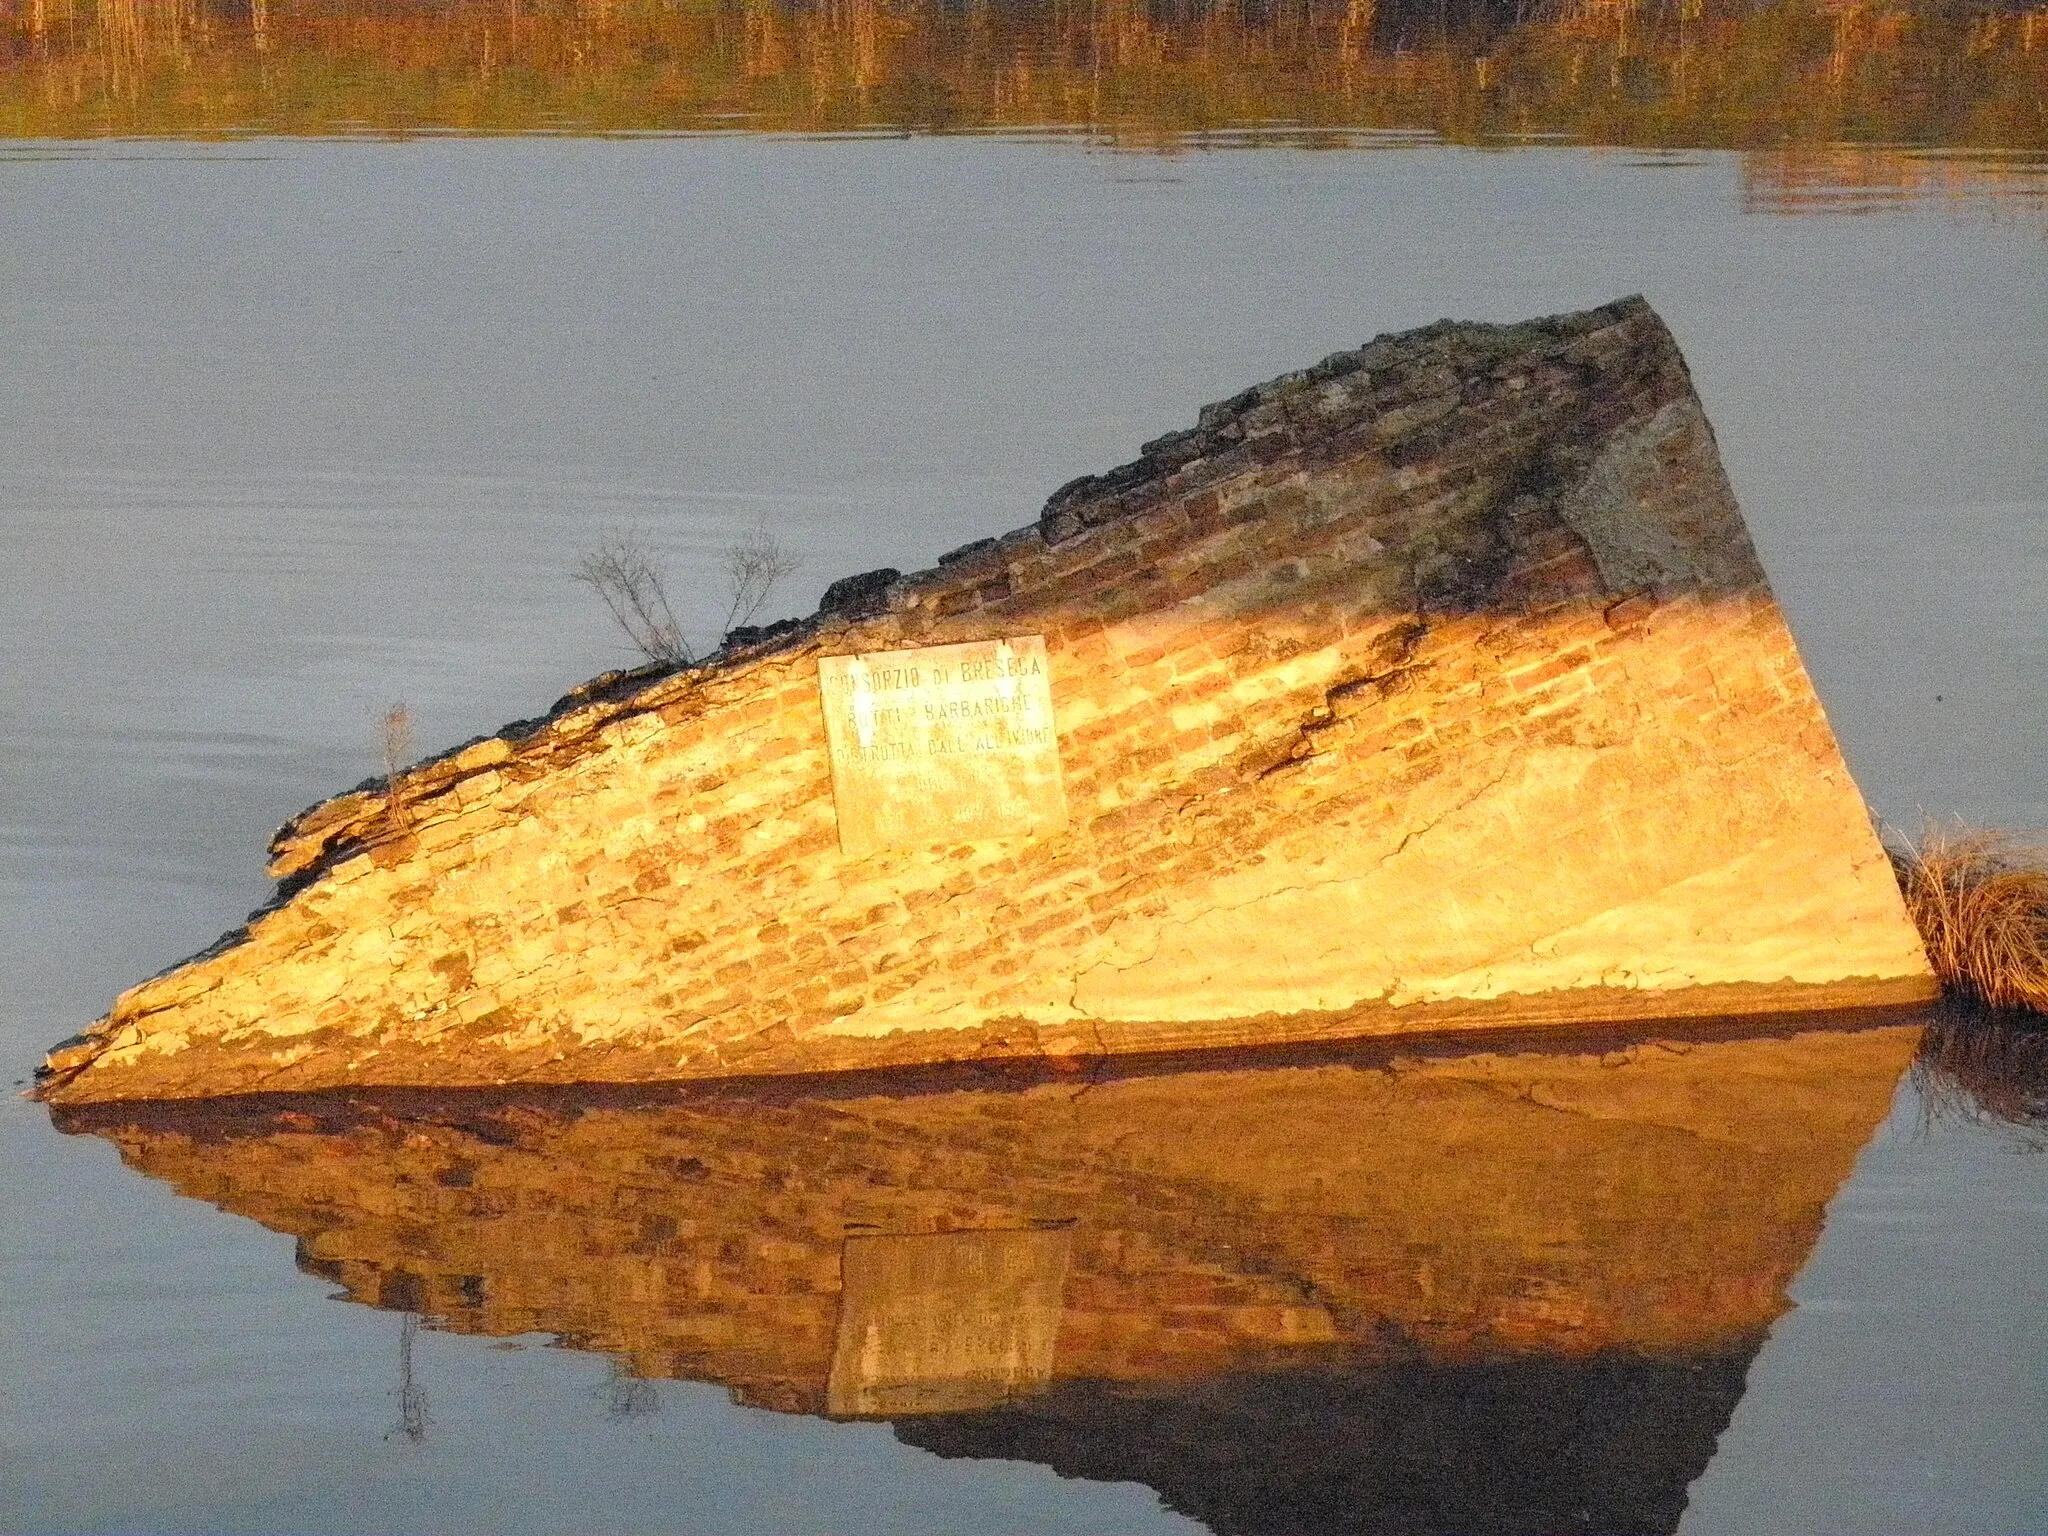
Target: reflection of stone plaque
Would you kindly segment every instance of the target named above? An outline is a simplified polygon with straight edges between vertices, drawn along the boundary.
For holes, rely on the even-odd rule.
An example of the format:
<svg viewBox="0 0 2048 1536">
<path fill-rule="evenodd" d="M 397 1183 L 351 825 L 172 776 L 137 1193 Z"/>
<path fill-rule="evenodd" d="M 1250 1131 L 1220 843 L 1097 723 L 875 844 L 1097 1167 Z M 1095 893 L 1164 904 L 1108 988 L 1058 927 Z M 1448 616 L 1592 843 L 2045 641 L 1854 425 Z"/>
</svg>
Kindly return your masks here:
<svg viewBox="0 0 2048 1536">
<path fill-rule="evenodd" d="M 842 850 L 855 857 L 894 845 L 927 845 L 1012 836 L 1064 827 L 1067 817 L 1053 719 L 1046 654 L 1042 636 L 1026 637 L 820 659 L 820 677 Z"/>
<path fill-rule="evenodd" d="M 1062 1312 L 1062 1297 L 1071 1237 L 1065 1228 L 848 1236 L 843 1245 L 840 1319 L 827 1390 L 828 1413 L 849 1416 L 894 1416 L 987 1408 L 1044 1390 L 1050 1381 Z"/>
</svg>

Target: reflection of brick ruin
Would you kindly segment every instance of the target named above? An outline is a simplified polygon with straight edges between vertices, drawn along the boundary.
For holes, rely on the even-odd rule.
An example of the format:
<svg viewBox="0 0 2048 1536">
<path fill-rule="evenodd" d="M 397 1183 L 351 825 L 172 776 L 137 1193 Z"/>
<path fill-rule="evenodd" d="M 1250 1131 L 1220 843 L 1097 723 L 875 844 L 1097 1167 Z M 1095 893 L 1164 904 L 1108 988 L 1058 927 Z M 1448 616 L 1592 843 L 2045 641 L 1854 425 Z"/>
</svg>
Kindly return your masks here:
<svg viewBox="0 0 2048 1536">
<path fill-rule="evenodd" d="M 1924 1000 L 1935 990 L 1891 873 L 1751 549 L 1677 348 L 1647 305 L 1637 300 L 1523 327 L 1443 326 L 1380 341 L 1217 406 L 1133 464 L 1057 493 L 1037 524 L 947 555 L 935 571 L 841 582 L 814 619 L 755 634 L 708 667 L 599 680 L 552 715 L 409 772 L 406 828 L 393 829 L 382 792 L 358 791 L 313 809 L 279 835 L 272 868 L 294 894 L 204 957 L 129 992 L 91 1038 L 53 1054 L 52 1097 L 122 1097 L 379 1084 L 662 1079 L 1044 1053 L 1070 1055 L 1550 1022 L 1803 1010 Z M 1039 634 L 1045 641 L 1068 821 L 1036 835 L 842 852 L 819 690 L 819 658 Z"/>
<path fill-rule="evenodd" d="M 639 1375 L 721 1382 L 747 1403 L 793 1411 L 890 1414 L 905 1438 L 954 1454 L 1037 1456 L 1081 1475 L 1145 1477 L 1222 1529 L 1337 1529 L 1223 1517 L 1203 1499 L 1288 1501 L 1350 1478 L 1390 1477 L 1389 1449 L 1400 1444 L 1449 1476 L 1429 1497 L 1478 1499 L 1541 1462 L 1559 1500 L 1593 1499 L 1616 1530 L 1670 1528 L 1631 1507 L 1675 1513 L 1819 1229 L 1824 1207 L 1887 1105 L 1919 1032 L 1887 1028 L 1456 1057 L 1359 1056 L 1078 1080 L 955 1076 L 891 1094 L 870 1084 L 753 1096 L 568 1090 L 529 1096 L 322 1097 L 58 1109 L 59 1125 L 104 1135 L 143 1173 L 298 1239 L 299 1264 L 369 1304 L 422 1312 L 462 1334 L 558 1333 L 571 1346 L 621 1355 Z M 1262 1437 L 1294 1403 L 1316 1422 Z"/>
</svg>

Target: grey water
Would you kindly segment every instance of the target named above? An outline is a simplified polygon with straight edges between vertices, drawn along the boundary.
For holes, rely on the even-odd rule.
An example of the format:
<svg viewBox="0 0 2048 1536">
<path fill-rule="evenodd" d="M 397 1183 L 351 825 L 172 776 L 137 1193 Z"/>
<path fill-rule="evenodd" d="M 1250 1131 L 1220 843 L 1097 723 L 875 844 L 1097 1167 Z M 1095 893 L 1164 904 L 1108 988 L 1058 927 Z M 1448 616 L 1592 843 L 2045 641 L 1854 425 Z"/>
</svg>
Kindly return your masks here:
<svg viewBox="0 0 2048 1536">
<path fill-rule="evenodd" d="M 639 528 L 668 561 L 688 622 L 716 625 L 719 550 L 762 526 L 804 559 L 779 603 L 799 612 L 837 575 L 923 564 L 963 541 L 1023 524 L 1064 480 L 1117 463 L 1215 398 L 1374 335 L 1445 317 L 1510 320 L 1646 293 L 1683 346 L 1762 555 L 1862 789 L 1883 818 L 2048 826 L 2048 246 L 2038 225 L 1908 198 L 1876 214 L 1791 216 L 1745 203 L 1735 156 L 1696 152 L 1677 162 L 1567 148 L 1117 153 L 1068 140 L 689 138 L 16 146 L 0 166 L 0 1066 L 19 1088 L 46 1046 L 97 1016 L 120 989 L 201 947 L 263 899 L 262 843 L 286 815 L 377 770 L 376 720 L 403 699 L 429 752 L 537 711 L 579 679 L 630 660 L 572 567 L 608 528 Z M 1064 1478 L 1029 1460 L 936 1458 L 873 1424 L 836 1424 L 737 1405 L 708 1383 L 650 1383 L 657 1413 L 609 1414 L 606 1361 L 528 1337 L 507 1348 L 426 1328 L 413 1347 L 433 1418 L 421 1437 L 395 1431 L 397 1315 L 335 1301 L 282 1235 L 144 1180 L 99 1139 L 57 1135 L 42 1108 L 9 1096 L 0 1121 L 0 1530 L 23 1531 L 1123 1532 L 1200 1529 L 1142 1484 Z M 2048 1532 L 2048 1158 L 2035 1131 L 1925 1113 L 1904 1081 L 1763 1347 L 1685 1514 L 1684 1531 Z"/>
</svg>

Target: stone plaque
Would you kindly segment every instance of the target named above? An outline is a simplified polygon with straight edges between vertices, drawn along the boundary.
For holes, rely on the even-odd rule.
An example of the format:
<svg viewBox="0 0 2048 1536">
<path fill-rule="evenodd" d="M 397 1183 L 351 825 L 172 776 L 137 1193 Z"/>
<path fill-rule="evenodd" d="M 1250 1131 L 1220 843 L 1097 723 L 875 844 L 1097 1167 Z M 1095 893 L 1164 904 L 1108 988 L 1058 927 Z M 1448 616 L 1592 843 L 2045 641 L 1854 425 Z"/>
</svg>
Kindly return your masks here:
<svg viewBox="0 0 2048 1536">
<path fill-rule="evenodd" d="M 1041 832 L 1065 826 L 1067 817 L 1054 725 L 1046 654 L 1041 636 L 822 658 L 819 667 L 842 851 L 857 857 L 890 846 L 923 846 Z"/>
</svg>

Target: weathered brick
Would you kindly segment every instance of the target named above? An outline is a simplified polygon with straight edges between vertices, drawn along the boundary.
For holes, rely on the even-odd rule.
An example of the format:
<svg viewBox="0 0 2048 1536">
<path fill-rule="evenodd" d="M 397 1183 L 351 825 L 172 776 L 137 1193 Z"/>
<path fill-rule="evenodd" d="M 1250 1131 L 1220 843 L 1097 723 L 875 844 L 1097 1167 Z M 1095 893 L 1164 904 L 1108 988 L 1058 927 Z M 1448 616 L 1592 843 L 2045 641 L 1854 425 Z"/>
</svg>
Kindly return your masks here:
<svg viewBox="0 0 2048 1536">
<path fill-rule="evenodd" d="M 1925 988 L 1924 962 L 1741 525 L 1668 334 L 1640 304 L 1514 329 L 1432 328 L 1393 347 L 1410 361 L 1373 374 L 1371 412 L 1342 371 L 1283 381 L 1205 418 L 1202 441 L 1061 494 L 1049 519 L 902 582 L 916 606 L 859 620 L 827 616 L 772 649 L 685 675 L 593 685 L 540 725 L 408 775 L 420 831 L 392 837 L 381 795 L 345 795 L 280 832 L 274 869 L 318 876 L 292 900 L 320 925 L 260 922 L 246 941 L 122 998 L 107 1029 L 147 1008 L 159 1039 L 237 1036 L 252 1081 L 276 1087 L 517 1075 L 621 1076 L 859 1064 L 863 1039 L 891 1055 L 1009 1050 L 1018 1019 L 1053 1023 L 1078 1004 L 1095 1017 L 1087 1050 L 1172 1044 L 1159 1019 L 1188 1018 L 1215 1041 L 1241 1016 L 1261 1040 L 1391 984 L 1349 956 L 1385 954 L 1413 990 L 1624 904 L 1682 899 L 1687 879 L 1767 843 L 1784 854 L 1746 898 L 1759 940 L 1650 956 L 1654 969 L 1749 987 L 1747 1007 L 1809 1006 Z M 817 655 L 1029 632 L 1046 637 L 1071 825 L 1036 842 L 840 855 L 816 681 Z M 406 1047 L 404 1014 L 458 940 L 476 954 L 472 978 L 518 976 L 531 995 L 499 1035 L 468 1033 L 460 1062 Z M 1690 566 L 1609 592 L 1600 563 L 1616 517 L 1662 519 Z M 239 1078 L 183 1081 L 176 1049 L 89 1068 L 56 1091 L 76 1095 L 232 1090 Z M 1528 965 L 1510 992 L 1569 991 L 1641 956 Z M 1415 570 L 1494 560 L 1428 614 L 1413 613 Z M 1539 446 L 1584 476 L 1531 494 L 1523 468 Z M 280 1054 L 313 1023 L 349 1041 L 279 1072 Z M 386 959 L 350 974 L 332 939 L 374 929 Z M 1772 746 L 1819 766 L 1807 779 L 1757 767 Z M 886 1019 L 864 1036 L 812 1035 L 833 1015 Z M 918 1035 L 922 1018 L 987 1025 Z M 1361 445 L 1398 435 L 1397 465 Z M 1660 933 L 1700 929 L 1678 907 Z M 1586 502 L 1620 484 L 1625 506 Z"/>
</svg>

